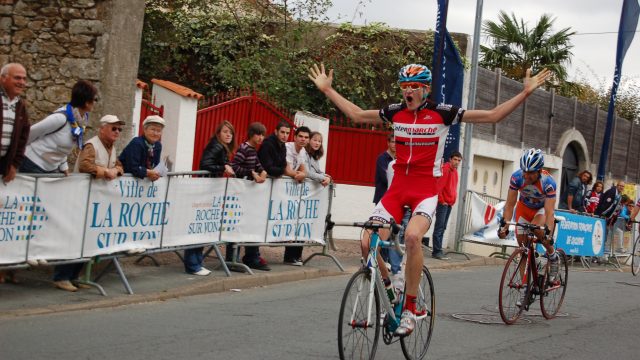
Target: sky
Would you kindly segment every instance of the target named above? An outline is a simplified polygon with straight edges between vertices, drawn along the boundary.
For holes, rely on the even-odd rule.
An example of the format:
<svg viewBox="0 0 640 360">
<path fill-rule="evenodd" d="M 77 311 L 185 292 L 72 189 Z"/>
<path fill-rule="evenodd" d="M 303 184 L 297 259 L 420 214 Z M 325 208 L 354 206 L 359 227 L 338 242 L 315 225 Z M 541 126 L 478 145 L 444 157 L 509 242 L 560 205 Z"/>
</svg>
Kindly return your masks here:
<svg viewBox="0 0 640 360">
<path fill-rule="evenodd" d="M 556 18 L 553 30 L 558 31 L 568 26 L 578 33 L 571 38 L 573 58 L 572 63 L 569 67 L 569 80 L 586 80 L 594 85 L 605 84 L 608 88 L 613 77 L 618 30 L 623 0 L 483 0 L 483 20 L 497 21 L 497 15 L 501 9 L 527 21 L 529 28 L 533 27 L 542 14 L 550 14 Z M 328 11 L 329 21 L 338 23 L 352 21 L 357 25 L 375 22 L 382 22 L 394 28 L 426 30 L 435 28 L 436 10 L 436 0 L 333 0 L 333 7 Z M 477 0 L 450 0 L 447 27 L 450 32 L 466 33 L 473 36 Z M 629 83 L 640 84 L 640 33 L 636 33 L 633 42 L 626 55 L 622 70 L 623 80 L 627 77 Z M 486 37 L 481 37 L 482 45 L 487 41 Z"/>
</svg>

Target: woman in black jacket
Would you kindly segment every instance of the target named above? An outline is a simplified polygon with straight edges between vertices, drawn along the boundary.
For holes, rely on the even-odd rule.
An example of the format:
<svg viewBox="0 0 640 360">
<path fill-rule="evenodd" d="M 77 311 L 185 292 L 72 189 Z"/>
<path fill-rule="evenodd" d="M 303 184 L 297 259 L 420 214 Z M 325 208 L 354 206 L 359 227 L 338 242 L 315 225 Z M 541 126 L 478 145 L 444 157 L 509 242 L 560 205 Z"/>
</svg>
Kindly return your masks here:
<svg viewBox="0 0 640 360">
<path fill-rule="evenodd" d="M 200 170 L 206 170 L 210 172 L 213 177 L 220 177 L 225 176 L 232 177 L 236 175 L 231 167 L 229 158 L 234 152 L 236 147 L 234 126 L 229 122 L 225 120 L 217 127 L 214 135 L 204 150 L 200 163 Z M 205 276 L 210 274 L 210 271 L 202 266 L 204 260 L 203 255 L 203 247 L 185 250 L 184 259 L 185 271 L 190 274 Z M 231 258 L 231 254 L 227 248 L 227 257 Z"/>
</svg>

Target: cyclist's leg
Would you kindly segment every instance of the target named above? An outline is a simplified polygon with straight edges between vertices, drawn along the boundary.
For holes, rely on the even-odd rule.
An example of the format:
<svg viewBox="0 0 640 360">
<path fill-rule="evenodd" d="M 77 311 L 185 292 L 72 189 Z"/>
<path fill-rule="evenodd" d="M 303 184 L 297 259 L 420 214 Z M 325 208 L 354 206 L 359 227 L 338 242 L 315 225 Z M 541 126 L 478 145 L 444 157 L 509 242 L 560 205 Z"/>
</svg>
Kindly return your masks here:
<svg viewBox="0 0 640 360">
<path fill-rule="evenodd" d="M 407 297 L 416 295 L 418 290 L 419 283 L 423 264 L 422 238 L 430 228 L 437 204 L 437 195 L 422 199 L 418 199 L 416 203 L 411 204 L 414 210 L 413 216 L 410 220 L 405 233 L 405 242 L 407 257 L 407 263 L 405 273 Z"/>
<path fill-rule="evenodd" d="M 402 215 L 402 206 L 398 203 L 394 197 L 389 197 L 395 193 L 391 192 L 392 188 L 390 188 L 380 202 L 376 206 L 369 220 L 376 223 L 390 223 L 392 219 L 400 219 Z M 377 260 L 381 275 L 385 282 L 390 281 L 389 272 L 383 259 L 380 253 L 378 251 Z M 369 248 L 370 231 L 364 231 L 361 241 L 361 249 L 364 257 L 366 258 Z M 389 238 L 390 232 L 386 229 L 380 229 L 378 233 L 381 239 L 386 240 Z"/>
</svg>

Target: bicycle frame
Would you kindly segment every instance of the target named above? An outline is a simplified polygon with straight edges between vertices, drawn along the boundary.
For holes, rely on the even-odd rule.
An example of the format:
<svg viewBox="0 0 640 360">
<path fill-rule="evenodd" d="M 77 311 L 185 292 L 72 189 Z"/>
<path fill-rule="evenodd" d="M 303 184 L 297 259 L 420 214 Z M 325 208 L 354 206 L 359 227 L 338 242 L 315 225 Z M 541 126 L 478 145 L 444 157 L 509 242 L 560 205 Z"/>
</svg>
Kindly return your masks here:
<svg viewBox="0 0 640 360">
<path fill-rule="evenodd" d="M 384 309 L 394 322 L 393 331 L 399 324 L 399 316 L 394 309 L 389 299 L 386 294 L 385 286 L 381 277 L 377 260 L 378 251 L 378 247 L 390 247 L 395 246 L 391 242 L 381 240 L 378 234 L 378 229 L 372 229 L 372 231 L 369 243 L 369 250 L 365 265 L 371 271 L 371 275 L 374 280 L 370 282 L 370 287 L 368 292 L 367 313 L 367 325 L 372 324 L 371 317 L 373 304 L 375 293 L 375 287 L 377 287 Z M 355 314 L 351 314 L 351 321 L 353 325 Z M 401 298 L 399 304 L 403 303 Z"/>
</svg>

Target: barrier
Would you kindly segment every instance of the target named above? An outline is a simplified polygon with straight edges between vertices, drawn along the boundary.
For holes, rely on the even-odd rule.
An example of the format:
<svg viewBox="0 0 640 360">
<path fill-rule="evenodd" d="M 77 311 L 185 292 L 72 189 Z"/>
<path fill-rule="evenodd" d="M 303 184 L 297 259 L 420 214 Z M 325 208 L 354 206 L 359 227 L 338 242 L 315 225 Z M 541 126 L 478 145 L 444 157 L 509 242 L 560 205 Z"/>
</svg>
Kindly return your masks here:
<svg viewBox="0 0 640 360">
<path fill-rule="evenodd" d="M 313 245 L 325 247 L 322 254 L 330 257 L 342 269 L 337 259 L 326 252 L 324 237 L 325 218 L 329 212 L 329 205 L 333 187 L 323 187 L 318 183 L 307 181 L 300 183 L 288 178 L 269 179 L 261 185 L 244 179 L 199 177 L 209 173 L 197 171 L 171 174 L 154 182 L 126 175 L 111 181 L 92 179 L 88 174 L 73 174 L 67 177 L 55 176 L 39 176 L 20 174 L 9 184 L 0 184 L 0 268 L 18 268 L 45 261 L 55 264 L 90 261 L 94 257 L 109 258 L 118 269 L 117 258 L 131 250 L 143 249 L 149 254 L 164 251 L 174 251 L 197 246 L 212 246 L 219 258 L 223 259 L 217 245 L 227 242 L 246 244 L 289 246 Z M 120 269 L 119 274 L 126 288 L 130 287 Z M 227 266 L 221 261 L 225 273 L 230 276 Z M 290 241 L 303 242 L 291 245 Z"/>
<path fill-rule="evenodd" d="M 500 246 L 502 251 L 493 253 L 489 256 L 507 257 L 507 247 L 517 247 L 513 226 L 506 239 L 498 239 L 497 234 L 499 222 L 502 217 L 505 201 L 501 199 L 468 191 L 465 211 L 470 215 L 467 219 L 464 230 L 464 237 L 460 240 L 495 246 Z M 560 215 L 565 218 L 558 225 L 555 235 L 555 246 L 564 249 L 567 255 L 571 255 L 583 257 L 602 256 L 604 249 L 604 240 L 606 236 L 606 227 L 604 219 L 584 214 L 578 214 L 556 209 L 556 215 Z M 583 260 L 583 266 L 588 266 Z"/>
<path fill-rule="evenodd" d="M 508 257 L 507 247 L 517 247 L 517 242 L 514 235 L 515 231 L 510 231 L 509 235 L 504 239 L 498 238 L 497 231 L 499 220 L 502 216 L 505 200 L 484 194 L 479 194 L 472 191 L 467 191 L 465 201 L 465 213 L 470 215 L 466 217 L 464 226 L 463 237 L 459 241 L 500 247 L 501 251 L 492 253 L 488 256 L 493 256 L 505 258 Z"/>
</svg>

